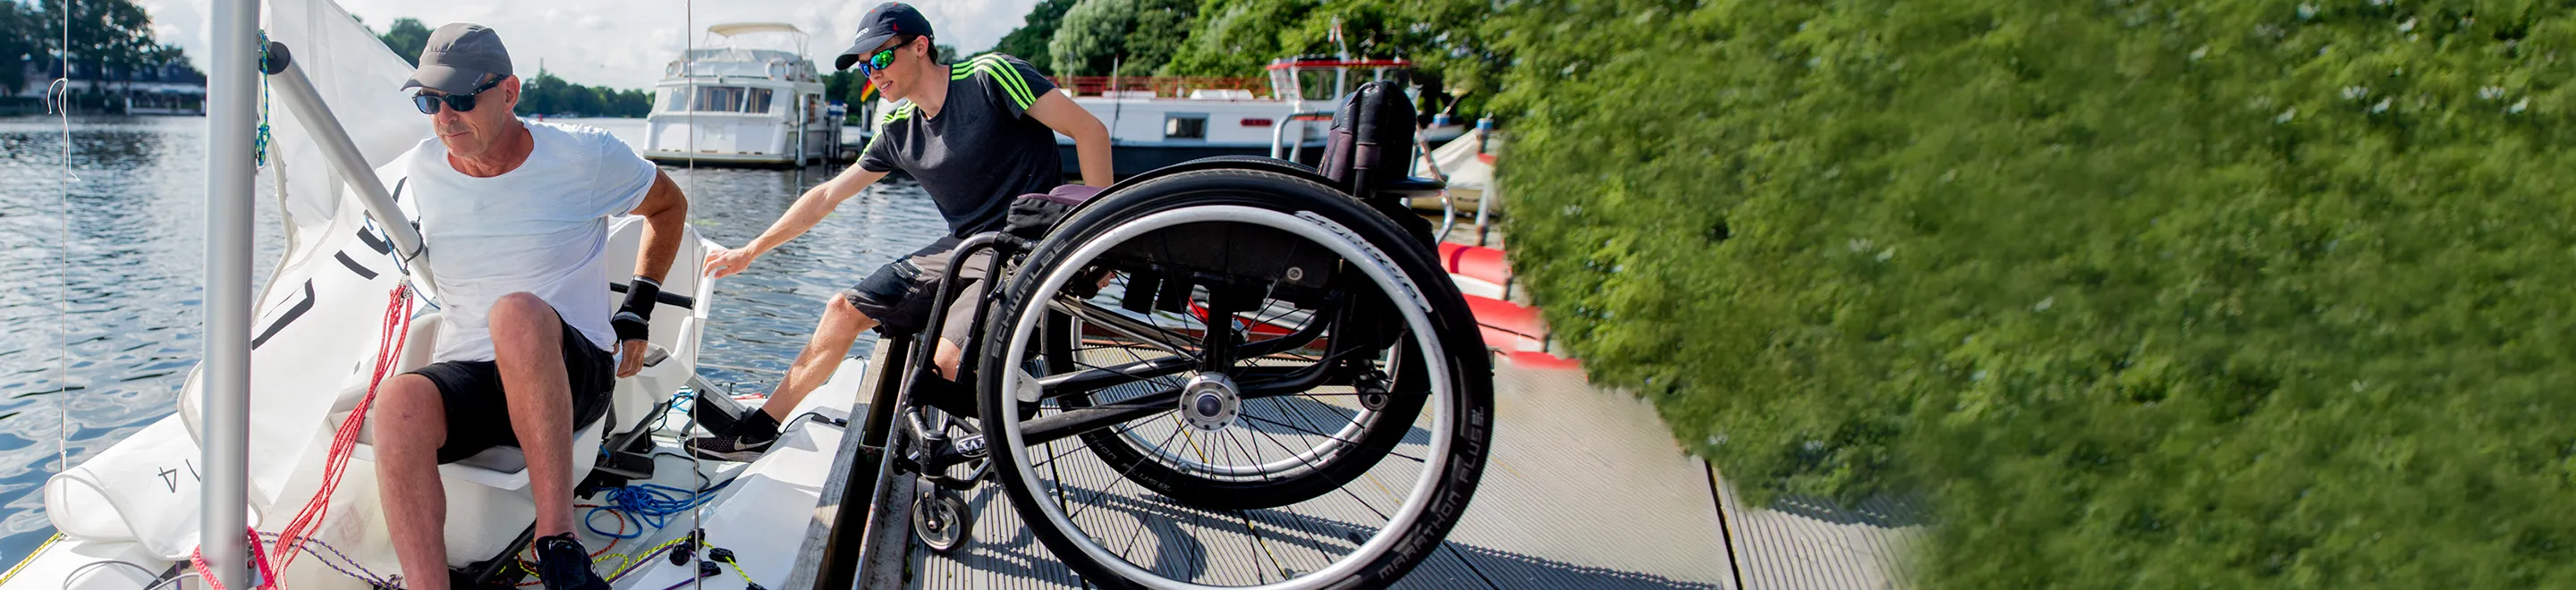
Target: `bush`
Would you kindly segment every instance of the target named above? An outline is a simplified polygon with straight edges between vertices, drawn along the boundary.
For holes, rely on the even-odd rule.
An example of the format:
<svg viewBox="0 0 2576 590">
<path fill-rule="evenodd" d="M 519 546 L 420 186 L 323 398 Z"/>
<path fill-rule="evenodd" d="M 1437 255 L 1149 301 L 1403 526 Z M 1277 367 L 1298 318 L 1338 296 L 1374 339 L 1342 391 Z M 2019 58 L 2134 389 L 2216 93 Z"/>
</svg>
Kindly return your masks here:
<svg viewBox="0 0 2576 590">
<path fill-rule="evenodd" d="M 2576 13 L 2547 3 L 1947 0 L 1755 3 L 1621 0 L 1516 5 L 1487 32 L 1517 58 L 1499 108 L 1517 115 L 1502 169 L 1514 200 L 1513 257 L 1562 340 L 1587 361 L 1595 379 L 1652 398 L 1682 441 L 1754 495 L 1920 493 L 1933 500 L 1935 530 L 1919 571 L 1929 587 L 2573 587 L 2576 576 L 2576 326 L 2576 159 L 2569 156 Z"/>
</svg>

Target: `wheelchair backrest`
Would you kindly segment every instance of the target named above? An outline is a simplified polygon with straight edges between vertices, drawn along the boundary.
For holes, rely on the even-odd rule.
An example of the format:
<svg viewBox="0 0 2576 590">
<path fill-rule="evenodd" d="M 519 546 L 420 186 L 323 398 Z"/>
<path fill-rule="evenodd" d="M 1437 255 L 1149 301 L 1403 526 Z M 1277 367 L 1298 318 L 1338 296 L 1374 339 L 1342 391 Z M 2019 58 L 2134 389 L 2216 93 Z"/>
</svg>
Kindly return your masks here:
<svg viewBox="0 0 2576 590">
<path fill-rule="evenodd" d="M 1323 175 L 1333 180 L 1345 191 L 1355 195 L 1363 195 L 1381 185 L 1406 178 L 1409 173 L 1417 129 L 1415 108 L 1400 84 L 1389 81 L 1367 82 L 1347 96 L 1334 115 L 1326 146 L 1318 165 Z"/>
</svg>

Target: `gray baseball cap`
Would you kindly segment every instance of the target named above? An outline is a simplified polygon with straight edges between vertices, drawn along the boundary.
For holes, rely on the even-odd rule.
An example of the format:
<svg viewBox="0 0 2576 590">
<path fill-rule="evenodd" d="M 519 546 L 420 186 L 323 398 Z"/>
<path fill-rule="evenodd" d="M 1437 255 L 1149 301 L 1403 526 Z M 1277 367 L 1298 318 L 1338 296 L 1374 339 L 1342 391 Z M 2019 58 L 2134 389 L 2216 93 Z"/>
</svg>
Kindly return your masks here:
<svg viewBox="0 0 2576 590">
<path fill-rule="evenodd" d="M 511 61 L 498 35 L 486 26 L 466 23 L 450 23 L 435 30 L 429 37 L 419 58 L 416 71 L 403 88 L 429 88 L 449 94 L 466 94 L 475 92 L 483 82 L 513 75 Z"/>
</svg>

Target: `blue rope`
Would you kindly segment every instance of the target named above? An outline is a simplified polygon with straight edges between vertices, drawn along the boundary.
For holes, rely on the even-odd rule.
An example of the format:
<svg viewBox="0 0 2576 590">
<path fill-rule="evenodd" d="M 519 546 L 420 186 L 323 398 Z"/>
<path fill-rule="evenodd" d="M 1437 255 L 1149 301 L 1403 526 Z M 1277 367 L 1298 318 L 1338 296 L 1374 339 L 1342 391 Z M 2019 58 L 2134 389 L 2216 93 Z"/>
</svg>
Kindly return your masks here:
<svg viewBox="0 0 2576 590">
<path fill-rule="evenodd" d="M 713 493 L 729 485 L 732 480 L 727 480 L 693 493 L 686 489 L 656 484 L 637 484 L 609 490 L 602 506 L 591 508 L 584 516 L 584 526 L 595 534 L 616 539 L 635 539 L 652 530 L 664 528 L 670 517 L 687 513 L 712 499 Z M 619 534 L 601 530 L 593 523 L 593 518 L 601 511 L 610 512 L 624 521 L 639 525 L 633 533 Z"/>
</svg>

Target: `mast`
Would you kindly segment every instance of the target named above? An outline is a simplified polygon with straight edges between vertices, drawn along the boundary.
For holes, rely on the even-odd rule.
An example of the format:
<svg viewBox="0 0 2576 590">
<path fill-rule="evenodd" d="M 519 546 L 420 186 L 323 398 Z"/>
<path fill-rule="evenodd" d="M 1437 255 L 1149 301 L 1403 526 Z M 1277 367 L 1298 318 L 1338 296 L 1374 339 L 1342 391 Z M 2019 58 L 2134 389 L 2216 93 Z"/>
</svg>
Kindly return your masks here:
<svg viewBox="0 0 2576 590">
<path fill-rule="evenodd" d="M 201 458 L 204 465 L 199 543 L 214 588 L 248 588 L 247 460 L 249 427 L 250 337 L 253 307 L 252 252 L 255 170 L 251 147 L 254 135 L 258 58 L 256 0 L 214 0 L 210 22 L 213 47 L 207 96 L 207 222 L 205 270 L 205 339 Z"/>
</svg>

